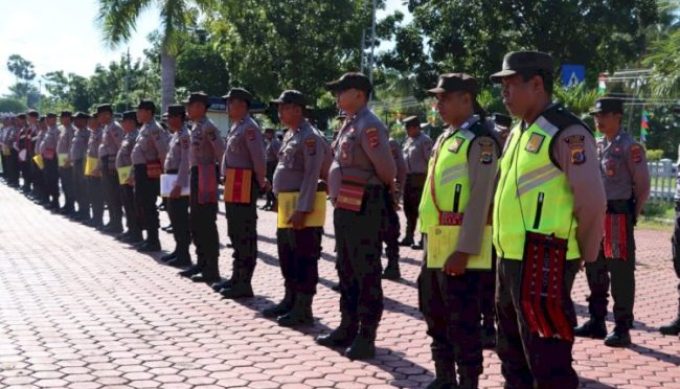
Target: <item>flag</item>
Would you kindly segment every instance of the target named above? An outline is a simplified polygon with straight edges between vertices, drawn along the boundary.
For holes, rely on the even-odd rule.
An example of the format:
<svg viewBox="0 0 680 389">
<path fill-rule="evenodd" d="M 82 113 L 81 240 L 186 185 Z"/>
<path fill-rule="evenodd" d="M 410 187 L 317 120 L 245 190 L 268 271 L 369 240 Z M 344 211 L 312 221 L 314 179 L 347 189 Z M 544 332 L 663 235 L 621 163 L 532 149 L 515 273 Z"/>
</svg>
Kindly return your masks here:
<svg viewBox="0 0 680 389">
<path fill-rule="evenodd" d="M 650 113 L 644 109 L 643 109 L 641 117 L 640 132 L 640 140 L 643 144 L 646 140 L 649 134 L 650 126 L 649 121 Z"/>
</svg>

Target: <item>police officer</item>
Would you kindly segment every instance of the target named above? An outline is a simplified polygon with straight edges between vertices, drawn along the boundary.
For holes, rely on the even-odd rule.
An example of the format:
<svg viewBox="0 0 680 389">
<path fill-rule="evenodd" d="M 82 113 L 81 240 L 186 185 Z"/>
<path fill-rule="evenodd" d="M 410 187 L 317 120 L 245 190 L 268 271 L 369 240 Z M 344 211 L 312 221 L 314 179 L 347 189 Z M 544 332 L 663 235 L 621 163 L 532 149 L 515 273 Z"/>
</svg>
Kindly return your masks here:
<svg viewBox="0 0 680 389">
<path fill-rule="evenodd" d="M 124 132 L 120 147 L 117 152 L 115 164 L 119 175 L 119 193 L 125 214 L 127 231 L 115 237 L 122 242 L 133 244 L 137 244 L 143 241 L 142 233 L 139 221 L 140 217 L 135 206 L 134 197 L 134 170 L 132 164 L 131 154 L 138 135 L 138 127 L 136 111 L 127 111 L 123 113 L 121 125 Z M 129 176 L 121 182 L 120 172 Z"/>
<path fill-rule="evenodd" d="M 73 179 L 74 197 L 78 207 L 77 213 L 73 215 L 76 220 L 84 221 L 90 218 L 87 195 L 87 185 L 84 173 L 85 161 L 90 133 L 87 128 L 87 123 L 90 118 L 89 114 L 81 112 L 77 112 L 74 116 L 75 120 L 74 124 L 76 128 L 73 137 L 69 151 L 69 159 L 73 165 Z"/>
<path fill-rule="evenodd" d="M 435 145 L 419 210 L 421 231 L 425 238 L 424 264 L 419 279 L 419 294 L 420 308 L 425 318 L 432 341 L 431 350 L 435 365 L 436 377 L 429 387 L 477 388 L 483 362 L 480 321 L 480 276 L 491 269 L 491 243 L 490 228 L 487 228 L 489 210 L 495 182 L 497 160 L 501 151 L 485 121 L 485 115 L 476 101 L 478 90 L 477 81 L 466 73 L 449 73 L 440 76 L 437 86 L 427 92 L 436 97 L 438 110 L 442 118 L 449 126 L 439 137 Z M 451 245 L 443 253 L 433 252 L 434 247 L 444 243 Z M 458 231 L 450 235 L 444 231 Z"/>
<path fill-rule="evenodd" d="M 596 145 L 591 132 L 581 121 L 558 104 L 551 103 L 553 84 L 553 59 L 543 52 L 511 52 L 505 56 L 502 70 L 491 77 L 492 81 L 502 84 L 502 97 L 509 112 L 521 120 L 510 133 L 500 165 L 500 175 L 494 200 L 493 223 L 494 243 L 498 256 L 498 280 L 496 298 L 498 325 L 497 351 L 502 363 L 501 369 L 508 388 L 578 388 L 578 378 L 572 366 L 573 327 L 576 317 L 570 294 L 574 279 L 582 261 L 591 262 L 596 260 L 602 233 L 606 201 L 603 185 L 597 167 Z M 543 277 L 551 272 L 555 277 Z"/>
<path fill-rule="evenodd" d="M 4 143 L 3 152 L 6 158 L 4 168 L 7 170 L 6 179 L 9 186 L 14 188 L 18 187 L 18 166 L 16 144 L 16 139 L 18 131 L 17 125 L 18 121 L 17 116 L 11 114 L 8 121 L 8 126 L 4 135 Z"/>
<path fill-rule="evenodd" d="M 273 191 L 278 196 L 288 193 L 296 193 L 298 196 L 290 215 L 284 212 L 289 204 L 280 204 L 279 219 L 286 217 L 286 227 L 278 226 L 277 231 L 277 247 L 285 291 L 283 300 L 277 305 L 262 312 L 267 317 L 278 317 L 277 322 L 283 326 L 309 325 L 313 323 L 312 302 L 318 280 L 318 262 L 321 250 L 322 225 L 309 225 L 309 215 L 316 210 L 318 185 L 325 156 L 324 140 L 304 117 L 305 105 L 305 97 L 301 92 L 294 90 L 285 90 L 272 104 L 278 106 L 278 111 L 281 122 L 287 129 L 279 154 L 278 162 L 273 177 Z"/>
<path fill-rule="evenodd" d="M 675 205 L 676 213 L 676 217 L 674 231 L 671 239 L 672 245 L 672 255 L 674 268 L 678 279 L 680 280 L 680 152 L 679 154 L 678 162 L 676 165 L 677 170 L 675 198 L 676 206 Z M 678 287 L 678 310 L 675 319 L 668 324 L 660 327 L 660 332 L 664 335 L 676 335 L 680 334 L 680 281 Z M 680 151 L 680 145 L 677 149 Z"/>
<path fill-rule="evenodd" d="M 226 298 L 253 297 L 251 282 L 256 263 L 257 251 L 257 222 L 256 201 L 260 193 L 270 189 L 270 185 L 266 177 L 266 167 L 264 151 L 264 143 L 259 125 L 251 117 L 248 111 L 252 101 L 252 95 L 247 90 L 240 88 L 233 88 L 224 97 L 232 125 L 226 137 L 226 148 L 222 162 L 222 175 L 225 179 L 225 207 L 229 237 L 234 249 L 231 284 L 224 284 L 220 292 Z M 246 188 L 250 187 L 250 194 Z"/>
<path fill-rule="evenodd" d="M 607 215 L 605 221 L 604 237 L 597 261 L 586 265 L 586 273 L 591 294 L 588 299 L 589 305 L 590 319 L 575 330 L 575 335 L 603 339 L 607 335 L 605 321 L 610 283 L 614 305 L 613 311 L 616 324 L 614 330 L 604 341 L 605 345 L 612 347 L 624 347 L 630 345 L 631 341 L 629 331 L 633 323 L 633 312 L 635 289 L 635 253 L 634 226 L 642 208 L 649 196 L 650 188 L 650 179 L 643 147 L 620 127 L 623 113 L 623 100 L 606 97 L 597 100 L 595 109 L 591 111 L 598 129 L 604 136 L 597 143 L 601 174 L 607 197 Z"/>
<path fill-rule="evenodd" d="M 265 146 L 266 174 L 268 181 L 273 182 L 273 175 L 278 162 L 278 154 L 281 146 L 281 142 L 275 135 L 275 129 L 271 128 L 266 128 L 264 134 Z M 275 201 L 275 197 L 273 191 L 269 190 L 266 194 L 266 204 L 260 209 L 265 210 L 270 210 L 274 209 Z"/>
<path fill-rule="evenodd" d="M 399 280 L 401 277 L 399 265 L 400 254 L 399 253 L 399 243 L 400 223 L 397 211 L 399 208 L 399 202 L 406 178 L 406 166 L 399 143 L 395 140 L 390 138 L 388 142 L 395 164 L 397 173 L 396 175 L 395 190 L 391 192 L 385 192 L 386 198 L 385 214 L 383 218 L 382 238 L 385 244 L 385 253 L 388 260 L 387 265 L 383 273 L 382 278 L 392 280 Z"/>
<path fill-rule="evenodd" d="M 160 177 L 163 167 L 161 163 L 165 158 L 167 151 L 167 134 L 154 118 L 156 107 L 151 100 L 141 100 L 137 108 L 137 119 L 142 125 L 131 153 L 131 158 L 134 170 L 135 204 L 141 219 L 141 227 L 146 230 L 147 234 L 146 240 L 137 248 L 141 252 L 152 252 L 161 250 L 158 233 L 159 225 L 159 218 L 156 201 L 160 191 Z"/>
<path fill-rule="evenodd" d="M 102 138 L 98 152 L 99 161 L 101 168 L 103 192 L 109 215 L 109 223 L 103 230 L 103 232 L 114 234 L 118 234 L 123 232 L 122 223 L 122 207 L 119 189 L 119 181 L 115 163 L 117 153 L 122 141 L 124 133 L 119 123 L 113 119 L 113 110 L 110 104 L 102 104 L 97 107 L 98 118 L 99 124 L 102 128 Z"/>
<path fill-rule="evenodd" d="M 48 197 L 49 204 L 48 208 L 55 211 L 59 211 L 59 185 L 57 147 L 60 133 L 56 123 L 57 115 L 49 112 L 46 116 L 47 132 L 41 142 L 40 149 L 44 164 L 45 195 Z"/>
<path fill-rule="evenodd" d="M 423 133 L 417 116 L 411 116 L 404 119 L 404 123 L 408 137 L 404 144 L 403 149 L 404 159 L 406 163 L 407 173 L 404 189 L 403 205 L 407 223 L 405 237 L 399 244 L 403 246 L 413 246 L 414 249 L 422 249 L 422 240 L 417 244 L 415 244 L 414 235 L 418 218 L 418 209 L 425 181 L 429 159 L 431 154 L 433 143 L 429 136 Z"/>
<path fill-rule="evenodd" d="M 29 110 L 24 118 L 28 121 L 24 123 L 20 133 L 18 143 L 19 151 L 18 155 L 19 159 L 19 164 L 22 180 L 23 178 L 22 188 L 22 192 L 28 195 L 32 192 L 31 188 L 33 187 L 32 166 L 33 165 L 32 160 L 34 149 L 33 137 L 38 134 L 38 127 L 39 113 L 34 110 Z"/>
<path fill-rule="evenodd" d="M 98 154 L 102 138 L 102 128 L 99 124 L 97 112 L 93 112 L 88 121 L 88 129 L 90 133 L 88 140 L 85 164 L 85 177 L 87 189 L 87 195 L 88 217 L 84 223 L 99 230 L 103 227 L 103 220 L 104 202 L 102 190 L 102 182 L 101 165 Z M 88 215 L 91 208 L 91 216 Z"/>
<path fill-rule="evenodd" d="M 73 168 L 72 162 L 69 157 L 69 152 L 74 134 L 75 130 L 72 124 L 72 113 L 69 111 L 61 111 L 60 116 L 61 127 L 59 130 L 59 138 L 57 144 L 56 150 L 58 162 L 58 171 L 61 187 L 64 193 L 65 201 L 64 206 L 60 209 L 60 213 L 69 216 L 75 211 L 74 205 Z"/>
<path fill-rule="evenodd" d="M 189 222 L 189 195 L 182 190 L 189 187 L 190 153 L 190 136 L 185 124 L 186 114 L 184 105 L 169 105 L 168 110 L 168 129 L 172 133 L 164 165 L 164 170 L 166 174 L 177 176 L 175 184 L 168 196 L 167 207 L 172 226 L 172 230 L 176 246 L 173 252 L 162 257 L 161 260 L 172 266 L 179 267 L 187 267 L 191 265 L 191 260 L 189 252 L 190 241 Z"/>
<path fill-rule="evenodd" d="M 31 169 L 31 175 L 33 183 L 33 189 L 32 196 L 34 201 L 43 206 L 47 206 L 48 204 L 45 186 L 45 182 L 44 161 L 42 166 L 35 160 L 35 156 L 40 156 L 42 159 L 42 143 L 47 134 L 46 116 L 41 116 L 38 121 L 38 129 L 37 133 L 34 133 L 32 139 L 33 156 L 30 163 Z"/>
<path fill-rule="evenodd" d="M 218 164 L 224 152 L 224 143 L 216 126 L 205 114 L 210 105 L 209 96 L 203 92 L 193 92 L 186 103 L 188 116 L 193 123 L 190 136 L 191 147 L 190 152 L 190 231 L 196 249 L 197 259 L 197 264 L 179 273 L 181 276 L 192 277 L 192 280 L 198 280 L 201 276 L 205 282 L 214 282 L 219 279 L 219 269 L 218 265 L 219 251 L 219 237 L 216 224 L 216 219 L 218 208 L 217 192 L 218 184 Z"/>
<path fill-rule="evenodd" d="M 383 309 L 383 298 L 381 282 L 381 241 L 380 234 L 385 205 L 385 193 L 395 181 L 396 168 L 388 143 L 388 132 L 384 125 L 367 106 L 373 88 L 367 76 L 360 73 L 346 73 L 341 78 L 326 85 L 327 89 L 335 94 L 337 105 L 348 116 L 333 144 L 335 158 L 329 172 L 329 193 L 334 206 L 334 222 L 337 246 L 337 266 L 339 279 L 341 320 L 340 326 L 328 334 L 317 337 L 317 343 L 329 347 L 346 346 L 345 355 L 351 359 L 366 359 L 374 356 L 376 334 Z"/>
</svg>

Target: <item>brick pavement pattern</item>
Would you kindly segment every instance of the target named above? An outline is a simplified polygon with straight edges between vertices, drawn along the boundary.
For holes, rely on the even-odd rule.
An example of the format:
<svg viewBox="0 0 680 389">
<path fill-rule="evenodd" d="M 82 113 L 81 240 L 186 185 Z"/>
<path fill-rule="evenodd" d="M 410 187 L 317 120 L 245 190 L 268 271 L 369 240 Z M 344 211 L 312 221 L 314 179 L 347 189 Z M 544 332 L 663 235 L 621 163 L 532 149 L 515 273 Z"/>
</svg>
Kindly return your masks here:
<svg viewBox="0 0 680 389">
<path fill-rule="evenodd" d="M 404 279 L 400 282 L 385 281 L 385 313 L 378 334 L 376 359 L 366 362 L 351 362 L 335 351 L 316 345 L 313 336 L 339 324 L 338 294 L 330 289 L 337 279 L 334 265 L 332 221 L 329 217 L 323 243 L 319 291 L 314 302 L 315 325 L 303 331 L 283 328 L 259 313 L 283 296 L 282 279 L 276 258 L 275 213 L 259 211 L 260 252 L 253 285 L 257 297 L 237 302 L 225 300 L 205 286 L 176 276 L 177 270 L 157 263 L 163 252 L 151 256 L 139 253 L 111 237 L 47 211 L 7 187 L 0 184 L 0 388 L 210 388 L 233 387 L 264 388 L 349 388 L 424 387 L 434 377 L 425 325 L 417 309 L 416 280 L 421 262 L 421 252 L 402 248 L 402 272 Z M 628 349 L 609 349 L 599 341 L 578 339 L 575 348 L 576 367 L 585 388 L 680 388 L 680 339 L 658 335 L 657 328 L 674 316 L 677 302 L 675 277 L 670 260 L 669 233 L 654 231 L 637 232 L 639 261 L 635 328 L 632 332 L 634 346 Z M 494 352 L 485 351 L 485 371 L 480 384 L 484 388 L 502 388 L 499 362 Z M 226 246 L 226 223 L 222 212 L 218 220 L 222 246 L 220 263 L 223 274 L 230 274 L 231 252 Z M 585 319 L 587 287 L 583 273 L 579 275 L 573 293 L 580 319 Z M 160 234 L 165 251 L 175 246 L 169 234 Z"/>
</svg>

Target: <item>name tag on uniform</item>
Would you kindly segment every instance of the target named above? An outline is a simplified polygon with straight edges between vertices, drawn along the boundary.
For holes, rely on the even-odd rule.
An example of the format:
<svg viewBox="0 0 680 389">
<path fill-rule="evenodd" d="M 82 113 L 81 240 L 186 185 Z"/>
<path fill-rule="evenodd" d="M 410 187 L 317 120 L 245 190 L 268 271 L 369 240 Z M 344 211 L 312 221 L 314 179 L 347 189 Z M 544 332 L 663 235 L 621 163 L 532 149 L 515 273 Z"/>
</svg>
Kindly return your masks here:
<svg viewBox="0 0 680 389">
<path fill-rule="evenodd" d="M 277 216 L 277 228 L 283 229 L 288 228 L 292 228 L 292 224 L 288 223 L 289 219 L 293 214 L 295 212 L 299 197 L 299 192 L 290 192 L 286 193 L 278 193 L 277 198 L 278 209 Z M 326 192 L 316 192 L 314 204 L 312 212 L 306 215 L 304 225 L 306 227 L 323 227 L 325 223 L 326 207 Z"/>
<path fill-rule="evenodd" d="M 538 153 L 540 150 L 542 145 L 545 138 L 546 137 L 542 135 L 537 133 L 532 133 L 530 136 L 529 140 L 526 145 L 525 150 L 531 153 Z"/>
</svg>

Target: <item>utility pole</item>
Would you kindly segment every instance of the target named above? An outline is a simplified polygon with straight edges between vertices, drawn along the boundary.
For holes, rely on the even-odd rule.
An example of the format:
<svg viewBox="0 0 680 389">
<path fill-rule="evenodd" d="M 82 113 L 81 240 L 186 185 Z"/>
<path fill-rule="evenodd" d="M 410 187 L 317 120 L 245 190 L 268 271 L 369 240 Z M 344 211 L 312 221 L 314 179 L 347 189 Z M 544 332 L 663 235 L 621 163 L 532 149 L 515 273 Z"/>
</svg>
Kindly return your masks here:
<svg viewBox="0 0 680 389">
<path fill-rule="evenodd" d="M 374 67 L 375 58 L 374 57 L 375 48 L 376 34 L 376 14 L 377 0 L 372 0 L 372 13 L 371 36 L 371 49 L 369 66 L 368 73 L 369 80 L 373 83 L 373 76 L 372 72 Z"/>
</svg>

